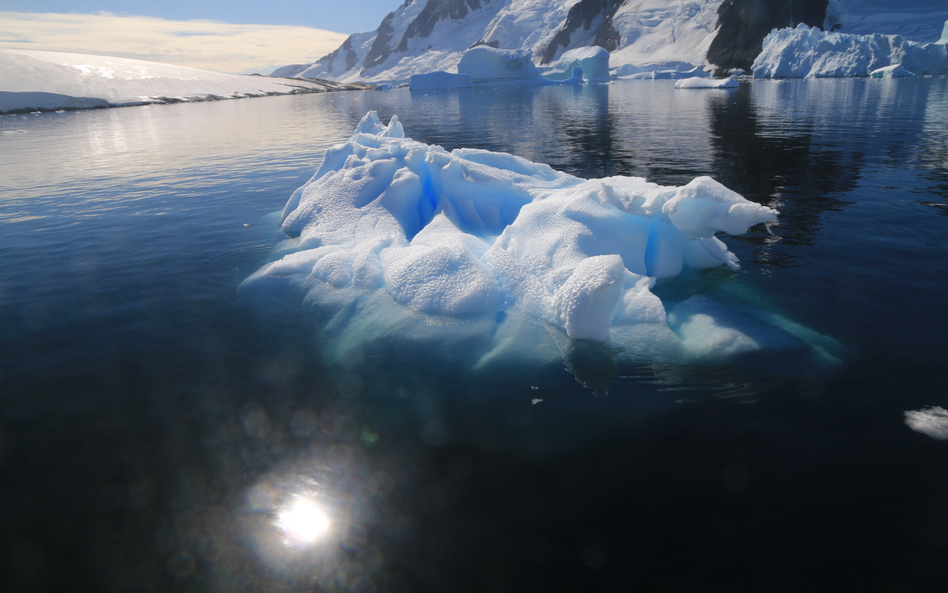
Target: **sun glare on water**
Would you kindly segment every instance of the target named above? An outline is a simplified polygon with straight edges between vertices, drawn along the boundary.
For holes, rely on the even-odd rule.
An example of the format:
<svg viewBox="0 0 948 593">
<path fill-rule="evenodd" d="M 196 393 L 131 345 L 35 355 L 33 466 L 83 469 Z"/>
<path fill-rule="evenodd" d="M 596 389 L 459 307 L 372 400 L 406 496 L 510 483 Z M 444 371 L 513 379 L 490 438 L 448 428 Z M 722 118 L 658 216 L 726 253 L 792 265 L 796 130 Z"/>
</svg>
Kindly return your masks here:
<svg viewBox="0 0 948 593">
<path fill-rule="evenodd" d="M 302 544 L 307 544 L 315 541 L 329 529 L 329 520 L 319 507 L 314 502 L 304 499 L 298 499 L 279 513 L 276 524 L 293 543 Z"/>
</svg>

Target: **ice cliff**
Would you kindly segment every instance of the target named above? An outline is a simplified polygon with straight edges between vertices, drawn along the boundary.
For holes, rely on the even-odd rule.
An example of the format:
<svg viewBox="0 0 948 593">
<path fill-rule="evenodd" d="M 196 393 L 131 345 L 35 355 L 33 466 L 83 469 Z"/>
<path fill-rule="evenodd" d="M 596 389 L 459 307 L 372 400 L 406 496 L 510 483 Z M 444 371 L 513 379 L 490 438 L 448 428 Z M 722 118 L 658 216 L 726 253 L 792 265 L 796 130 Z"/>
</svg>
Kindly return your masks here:
<svg viewBox="0 0 948 593">
<path fill-rule="evenodd" d="M 763 49 L 752 66 L 755 77 L 780 78 L 871 76 L 883 77 L 940 74 L 948 74 L 948 46 L 945 42 L 921 43 L 910 41 L 899 35 L 856 35 L 837 32 L 827 32 L 802 24 L 795 28 L 774 30 L 764 41 Z"/>
</svg>

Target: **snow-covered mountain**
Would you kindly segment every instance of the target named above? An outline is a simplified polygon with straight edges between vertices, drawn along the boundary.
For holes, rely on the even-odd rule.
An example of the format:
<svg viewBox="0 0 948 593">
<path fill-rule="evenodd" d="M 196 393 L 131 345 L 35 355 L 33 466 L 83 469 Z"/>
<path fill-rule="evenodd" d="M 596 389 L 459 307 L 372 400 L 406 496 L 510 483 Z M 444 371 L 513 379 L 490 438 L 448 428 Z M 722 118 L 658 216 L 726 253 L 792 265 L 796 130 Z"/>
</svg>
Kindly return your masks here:
<svg viewBox="0 0 948 593">
<path fill-rule="evenodd" d="M 913 41 L 937 41 L 948 12 L 945 0 L 407 0 L 387 16 L 375 31 L 353 34 L 335 51 L 312 64 L 285 66 L 271 75 L 329 79 L 339 81 L 389 82 L 406 81 L 411 75 L 439 70 L 454 71 L 464 51 L 476 45 L 531 50 L 538 66 L 552 64 L 567 50 L 596 44 L 611 52 L 610 67 L 627 71 L 691 65 L 719 71 L 735 68 L 749 69 L 761 49 L 763 39 L 772 29 L 806 24 L 864 34 L 868 32 L 897 33 Z"/>
<path fill-rule="evenodd" d="M 365 81 L 376 82 L 405 80 L 413 74 L 438 70 L 453 71 L 466 49 L 483 44 L 502 49 L 525 49 L 531 51 L 539 65 L 552 64 L 564 51 L 597 44 L 613 53 L 611 67 L 626 64 L 651 65 L 680 63 L 703 64 L 716 27 L 719 0 L 406 0 L 405 4 L 386 16 L 376 31 L 351 35 L 337 50 L 309 66 L 293 66 L 277 70 L 273 75 L 326 78 L 342 81 Z"/>
</svg>

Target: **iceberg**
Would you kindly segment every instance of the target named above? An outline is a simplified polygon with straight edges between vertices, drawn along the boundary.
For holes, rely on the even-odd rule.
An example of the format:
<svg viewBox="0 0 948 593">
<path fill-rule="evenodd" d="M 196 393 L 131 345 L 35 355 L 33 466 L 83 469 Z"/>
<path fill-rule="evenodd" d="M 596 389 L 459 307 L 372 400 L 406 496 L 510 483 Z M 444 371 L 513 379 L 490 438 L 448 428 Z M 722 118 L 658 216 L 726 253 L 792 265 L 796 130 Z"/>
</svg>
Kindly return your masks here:
<svg viewBox="0 0 948 593">
<path fill-rule="evenodd" d="M 775 29 L 764 39 L 763 48 L 752 66 L 754 78 L 787 78 L 869 76 L 873 71 L 900 64 L 903 70 L 919 75 L 942 74 L 948 73 L 948 46 L 945 42 L 925 43 L 910 41 L 899 35 L 857 35 L 834 32 L 827 32 L 801 24 L 795 28 Z"/>
<path fill-rule="evenodd" d="M 384 126 L 374 111 L 364 117 L 349 140 L 330 148 L 312 179 L 292 194 L 280 216 L 283 236 L 268 262 L 243 282 L 240 291 L 249 296 L 299 295 L 321 322 L 320 343 L 324 357 L 347 368 L 378 359 L 458 365 L 472 371 L 507 369 L 513 374 L 604 357 L 618 365 L 644 360 L 717 362 L 756 353 L 812 351 L 816 333 L 768 314 L 748 314 L 707 295 L 678 297 L 669 313 L 653 289 L 661 279 L 711 267 L 738 272 L 741 264 L 715 233 L 743 234 L 752 225 L 776 219 L 777 211 L 747 200 L 709 177 L 699 177 L 681 187 L 660 186 L 640 178 L 619 176 L 585 180 L 510 154 L 474 149 L 447 150 L 407 138 L 396 115 Z"/>
<path fill-rule="evenodd" d="M 426 74 L 417 74 L 411 76 L 409 86 L 411 90 L 416 90 L 420 91 L 444 89 L 471 88 L 473 85 L 472 79 L 469 75 L 463 74 L 455 74 L 442 71 L 437 71 Z"/>
<path fill-rule="evenodd" d="M 456 67 L 459 74 L 468 76 L 476 83 L 499 84 L 550 84 L 547 80 L 543 78 L 532 60 L 532 52 L 528 50 L 504 50 L 482 45 L 467 50 Z"/>
<path fill-rule="evenodd" d="M 675 89 L 695 89 L 702 88 L 725 89 L 735 88 L 739 87 L 739 83 L 732 78 L 717 79 L 698 77 L 691 77 L 693 78 L 681 79 L 675 83 Z"/>
<path fill-rule="evenodd" d="M 603 48 L 596 46 L 590 46 L 567 51 L 559 59 L 552 69 L 542 75 L 551 80 L 562 81 L 570 79 L 577 67 L 582 69 L 584 80 L 591 82 L 607 82 L 611 80 L 609 68 L 610 53 Z"/>
</svg>

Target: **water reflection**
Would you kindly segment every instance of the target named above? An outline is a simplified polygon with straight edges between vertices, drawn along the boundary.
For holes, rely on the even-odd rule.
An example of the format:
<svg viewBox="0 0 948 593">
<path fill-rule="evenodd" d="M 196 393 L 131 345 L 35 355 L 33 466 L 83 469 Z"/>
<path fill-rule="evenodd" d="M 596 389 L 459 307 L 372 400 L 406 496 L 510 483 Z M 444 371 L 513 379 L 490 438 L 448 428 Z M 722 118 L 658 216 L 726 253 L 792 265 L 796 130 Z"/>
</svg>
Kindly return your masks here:
<svg viewBox="0 0 948 593">
<path fill-rule="evenodd" d="M 905 523 L 905 508 L 919 508 L 926 530 L 945 517 L 944 447 L 902 425 L 902 411 L 943 401 L 945 265 L 943 225 L 934 205 L 948 203 L 948 78 L 905 81 L 754 82 L 733 93 L 677 93 L 662 82 L 529 91 L 489 107 L 487 95 L 419 96 L 405 92 L 316 96 L 0 118 L 3 260 L 0 272 L 0 468 L 4 580 L 12 590 L 355 591 L 686 590 L 722 588 L 737 573 L 755 590 L 859 582 L 920 590 L 942 590 L 893 566 L 940 566 L 944 541 Z M 369 108 L 399 115 L 419 140 L 508 151 L 579 174 L 629 173 L 676 185 L 704 173 L 786 212 L 779 226 L 756 237 L 770 262 L 809 263 L 766 276 L 745 272 L 703 275 L 696 284 L 727 286 L 746 300 L 769 305 L 779 293 L 828 332 L 861 349 L 862 365 L 839 383 L 795 374 L 796 368 L 693 368 L 643 358 L 597 398 L 573 378 L 596 387 L 615 373 L 581 348 L 568 353 L 565 367 L 533 377 L 517 364 L 479 383 L 427 358 L 396 366 L 366 356 L 366 368 L 324 371 L 312 328 L 298 318 L 299 305 L 254 308 L 233 303 L 235 289 L 275 242 L 259 221 L 316 170 L 323 145 L 344 138 Z M 928 408 L 922 425 L 944 427 L 945 412 Z"/>
</svg>

